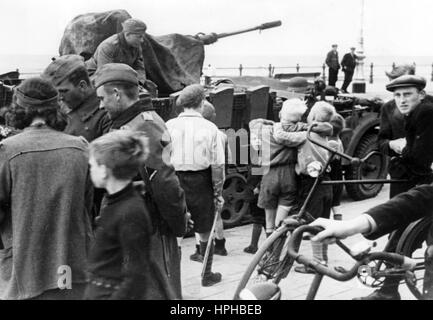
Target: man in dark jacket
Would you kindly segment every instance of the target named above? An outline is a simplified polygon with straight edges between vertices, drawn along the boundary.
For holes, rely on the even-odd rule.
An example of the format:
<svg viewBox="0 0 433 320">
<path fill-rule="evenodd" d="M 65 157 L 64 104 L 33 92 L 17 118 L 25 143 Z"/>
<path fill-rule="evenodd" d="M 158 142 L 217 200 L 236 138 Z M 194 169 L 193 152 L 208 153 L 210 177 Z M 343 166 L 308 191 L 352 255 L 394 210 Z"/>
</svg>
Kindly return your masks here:
<svg viewBox="0 0 433 320">
<path fill-rule="evenodd" d="M 394 167 L 402 153 L 403 147 L 405 146 L 406 142 L 405 116 L 401 113 L 397 107 L 395 99 L 392 99 L 384 104 L 381 109 L 380 129 L 379 131 L 378 140 L 379 150 L 393 159 L 389 169 L 389 173 L 392 179 L 400 179 L 399 173 Z M 386 72 L 386 74 L 391 81 L 403 75 L 415 75 L 415 69 L 413 65 L 406 64 L 397 66 L 390 72 Z M 414 186 L 404 183 L 390 184 L 390 198 L 408 190 Z M 433 97 L 429 95 L 425 95 L 424 102 L 429 103 L 433 103 Z"/>
<path fill-rule="evenodd" d="M 68 122 L 64 132 L 76 136 L 82 136 L 89 142 L 108 132 L 110 127 L 111 123 L 106 111 L 99 109 L 99 102 L 95 90 L 91 84 L 85 65 L 83 58 L 78 55 L 65 55 L 53 61 L 42 73 L 42 77 L 50 81 L 59 92 L 59 98 L 70 110 L 68 113 Z"/>
<path fill-rule="evenodd" d="M 396 111 L 403 117 L 404 131 L 398 123 L 399 117 L 393 118 L 394 128 L 381 128 L 381 133 L 380 138 L 384 138 L 384 132 L 392 133 L 402 137 L 388 142 L 388 151 L 400 156 L 392 158 L 390 166 L 390 174 L 392 178 L 409 180 L 405 183 L 399 183 L 397 187 L 392 186 L 391 197 L 409 190 L 417 185 L 431 183 L 433 179 L 431 167 L 433 160 L 433 119 L 433 104 L 425 99 L 426 95 L 423 89 L 425 88 L 426 82 L 422 77 L 411 75 L 404 75 L 392 81 L 386 86 L 387 90 L 394 92 Z M 398 287 L 400 278 L 387 278 L 382 287 L 363 299 L 376 300 L 399 299 Z M 391 252 L 395 251 L 399 239 L 405 227 L 405 225 L 390 236 L 389 242 L 386 249 Z M 382 149 L 386 149 L 386 142 L 381 142 Z"/>
<path fill-rule="evenodd" d="M 152 254 L 159 263 L 175 292 L 177 298 L 181 299 L 180 254 L 176 237 L 183 237 L 187 230 L 187 224 L 189 219 L 186 209 L 185 196 L 170 160 L 171 141 L 164 122 L 155 111 L 149 97 L 139 99 L 138 81 L 138 73 L 126 64 L 110 63 L 101 67 L 95 75 L 95 86 L 101 102 L 100 107 L 106 109 L 112 121 L 111 130 L 124 129 L 143 132 L 149 138 L 149 156 L 145 163 L 147 172 L 149 176 L 154 199 L 158 212 L 151 212 L 153 221 L 158 228 L 152 238 Z M 163 299 L 163 297 L 148 296 L 149 299 Z"/>
<path fill-rule="evenodd" d="M 333 44 L 335 45 L 332 45 L 332 50 L 328 52 L 325 62 L 329 69 L 329 73 L 328 82 L 329 86 L 331 86 L 335 87 L 335 85 L 338 79 L 338 71 L 340 68 L 339 60 L 338 55 L 337 48 L 338 48 L 337 44 Z"/>
<path fill-rule="evenodd" d="M 342 239 L 356 234 L 361 233 L 369 239 L 376 239 L 391 232 L 396 229 L 404 227 L 410 223 L 424 217 L 432 216 L 433 200 L 433 184 L 416 187 L 405 193 L 398 195 L 387 202 L 371 209 L 362 215 L 354 219 L 345 221 L 338 221 L 319 218 L 310 225 L 315 226 L 326 228 L 310 240 L 314 241 L 320 241 L 333 242 L 332 238 L 337 238 Z M 425 298 L 431 300 L 433 299 L 433 232 L 431 227 L 426 239 L 428 247 L 425 256 L 425 268 L 423 293 Z"/>
<path fill-rule="evenodd" d="M 341 90 L 343 93 L 347 93 L 347 89 L 350 84 L 352 80 L 353 76 L 356 66 L 356 61 L 357 57 L 355 54 L 355 47 L 350 48 L 351 52 L 350 53 L 346 53 L 343 57 L 341 64 L 342 70 L 345 74 L 344 81 L 343 86 L 342 84 Z"/>
</svg>

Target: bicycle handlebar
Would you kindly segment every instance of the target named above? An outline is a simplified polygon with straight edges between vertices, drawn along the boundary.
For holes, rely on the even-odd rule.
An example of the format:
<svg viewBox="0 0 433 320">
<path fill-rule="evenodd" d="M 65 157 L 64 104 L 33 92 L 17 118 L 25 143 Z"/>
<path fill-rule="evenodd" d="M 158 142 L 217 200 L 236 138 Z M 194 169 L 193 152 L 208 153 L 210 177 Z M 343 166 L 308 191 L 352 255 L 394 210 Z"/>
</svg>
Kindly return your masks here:
<svg viewBox="0 0 433 320">
<path fill-rule="evenodd" d="M 352 268 L 346 272 L 342 273 L 332 269 L 309 257 L 303 255 L 296 251 L 295 247 L 296 243 L 301 243 L 303 233 L 308 232 L 315 235 L 324 229 L 322 228 L 305 225 L 295 229 L 290 238 L 288 244 L 288 254 L 298 262 L 314 269 L 320 274 L 325 275 L 339 281 L 347 281 L 355 277 L 362 269 L 360 267 L 367 266 L 370 261 L 377 260 L 383 260 L 392 264 L 401 266 L 403 268 L 410 270 L 416 265 L 416 261 L 401 255 L 395 253 L 383 252 L 378 252 L 367 254 L 363 258 L 356 262 Z"/>
<path fill-rule="evenodd" d="M 361 159 L 356 157 L 352 157 L 344 153 L 342 153 L 332 148 L 327 145 L 320 142 L 311 137 L 311 132 L 314 127 L 318 125 L 317 124 L 313 124 L 308 128 L 307 133 L 307 139 L 314 144 L 315 144 L 329 151 L 330 152 L 335 154 L 350 161 L 351 165 L 356 166 L 358 166 L 363 163 L 372 156 L 376 154 L 380 154 L 380 152 L 376 151 L 372 151 L 365 156 L 365 157 Z"/>
</svg>

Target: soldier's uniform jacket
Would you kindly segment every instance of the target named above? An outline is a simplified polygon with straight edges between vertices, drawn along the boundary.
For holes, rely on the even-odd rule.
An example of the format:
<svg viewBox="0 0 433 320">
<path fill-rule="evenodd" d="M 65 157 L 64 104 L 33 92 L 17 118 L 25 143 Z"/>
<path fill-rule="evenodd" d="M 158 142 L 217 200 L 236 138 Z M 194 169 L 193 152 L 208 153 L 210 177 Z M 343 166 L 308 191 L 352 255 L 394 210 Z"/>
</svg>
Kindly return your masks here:
<svg viewBox="0 0 433 320">
<path fill-rule="evenodd" d="M 93 94 L 80 105 L 77 109 L 73 110 L 68 113 L 68 123 L 64 131 L 65 133 L 76 136 L 81 136 L 90 142 L 108 132 L 111 125 L 111 121 L 106 111 L 98 108 L 100 103 L 95 93 Z"/>
<path fill-rule="evenodd" d="M 152 169 L 153 173 L 151 181 L 151 186 L 153 191 L 154 199 L 164 226 L 159 228 L 152 237 L 152 255 L 162 268 L 179 299 L 181 298 L 180 255 L 176 237 L 181 237 L 185 235 L 187 227 L 186 206 L 184 191 L 181 187 L 173 167 L 170 163 L 170 152 L 171 148 L 170 139 L 165 123 L 153 108 L 150 98 L 139 101 L 125 111 L 117 118 L 113 120 L 112 129 L 126 129 L 143 132 L 149 138 L 149 143 L 150 155 L 146 162 L 146 167 Z M 163 297 L 151 296 L 147 299 L 163 299 Z M 148 290 L 156 294 L 159 290 Z"/>
<path fill-rule="evenodd" d="M 142 81 L 146 79 L 146 75 L 142 51 L 141 47 L 137 48 L 128 45 L 122 32 L 111 36 L 100 43 L 93 56 L 93 57 L 86 62 L 86 66 L 90 73 L 105 64 L 110 63 L 122 63 L 128 65 L 138 72 L 139 81 Z"/>
</svg>

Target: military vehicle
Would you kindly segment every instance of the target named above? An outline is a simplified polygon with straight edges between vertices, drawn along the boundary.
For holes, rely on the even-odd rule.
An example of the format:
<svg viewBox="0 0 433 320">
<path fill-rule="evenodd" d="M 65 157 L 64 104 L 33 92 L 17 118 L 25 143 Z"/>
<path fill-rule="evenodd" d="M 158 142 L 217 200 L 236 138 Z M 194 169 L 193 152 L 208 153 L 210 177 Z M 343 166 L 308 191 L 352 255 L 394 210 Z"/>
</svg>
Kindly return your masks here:
<svg viewBox="0 0 433 320">
<path fill-rule="evenodd" d="M 147 76 L 158 85 L 159 96 L 152 99 L 154 107 L 165 121 L 178 115 L 180 111 L 175 107 L 176 93 L 188 84 L 200 82 L 204 60 L 204 45 L 216 42 L 218 39 L 246 32 L 269 29 L 281 25 L 280 20 L 229 33 L 199 33 L 194 36 L 186 36 L 177 34 L 155 37 L 148 35 L 143 46 L 143 51 Z M 278 121 L 278 113 L 283 101 L 292 95 L 284 81 L 267 77 L 232 77 L 228 79 L 220 79 L 213 83 L 206 85 L 208 100 L 213 103 L 217 111 L 216 125 L 221 129 L 232 129 L 236 132 L 244 128 L 248 133 L 248 122 L 259 117 Z M 332 101 L 338 112 L 345 117 L 347 126 L 343 135 L 343 142 L 347 154 L 361 158 L 376 147 L 381 101 L 371 101 L 359 99 L 353 96 L 332 94 Z M 59 50 L 59 54 L 80 54 L 86 59 L 90 58 L 100 42 L 121 30 L 121 23 L 131 17 L 124 9 L 106 12 L 86 14 L 76 17 L 66 28 Z M 238 140 L 235 152 L 236 162 L 228 165 L 223 194 L 225 201 L 222 216 L 225 226 L 233 226 L 247 219 L 252 189 L 247 184 L 247 178 L 251 171 L 250 159 L 239 157 L 240 154 L 248 154 L 249 140 L 234 137 Z M 353 168 L 346 164 L 344 169 L 346 179 L 382 178 L 386 176 L 387 158 L 379 155 L 361 167 Z M 364 185 L 346 185 L 347 192 L 353 199 L 358 200 L 373 197 L 380 191 L 381 185 Z M 2 106 L 9 104 L 12 92 L 5 82 L 0 91 L 0 102 Z M 14 73 L 13 85 L 20 83 Z M 310 94 L 306 99 L 315 100 L 315 96 Z"/>
</svg>

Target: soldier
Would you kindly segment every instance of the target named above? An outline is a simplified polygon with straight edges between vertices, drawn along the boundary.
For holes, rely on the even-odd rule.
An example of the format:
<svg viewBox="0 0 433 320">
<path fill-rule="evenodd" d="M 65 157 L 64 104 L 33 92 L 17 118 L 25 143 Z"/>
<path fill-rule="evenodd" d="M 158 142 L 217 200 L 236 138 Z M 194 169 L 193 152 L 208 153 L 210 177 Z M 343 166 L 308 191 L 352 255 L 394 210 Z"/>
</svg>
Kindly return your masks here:
<svg viewBox="0 0 433 320">
<path fill-rule="evenodd" d="M 64 132 L 75 136 L 82 136 L 89 142 L 108 132 L 111 122 L 105 110 L 99 110 L 99 102 L 95 90 L 91 84 L 85 65 L 83 58 L 78 55 L 65 55 L 53 61 L 44 71 L 41 76 L 50 81 L 59 92 L 59 98 L 70 110 L 68 113 L 68 122 Z"/>
<path fill-rule="evenodd" d="M 123 28 L 122 32 L 113 35 L 103 41 L 97 48 L 92 58 L 87 61 L 86 64 L 89 71 L 93 71 L 108 63 L 123 63 L 128 65 L 137 71 L 139 80 L 140 82 L 145 83 L 146 79 L 146 74 L 141 45 L 143 43 L 145 34 L 147 27 L 145 23 L 137 19 L 130 18 L 123 22 Z"/>
<path fill-rule="evenodd" d="M 338 79 L 338 71 L 340 68 L 339 60 L 338 55 L 337 48 L 338 48 L 337 44 L 333 44 L 332 46 L 332 50 L 328 52 L 326 59 L 326 65 L 328 66 L 329 70 L 329 75 L 328 82 L 329 86 L 331 86 L 335 87 L 335 85 Z"/>
<path fill-rule="evenodd" d="M 95 85 L 98 96 L 101 102 L 100 107 L 106 109 L 112 121 L 111 130 L 124 129 L 143 132 L 149 138 L 149 156 L 145 162 L 145 170 L 142 171 L 144 179 L 148 178 L 156 207 L 151 213 L 153 221 L 157 226 L 156 234 L 152 238 L 152 254 L 159 263 L 171 285 L 171 289 L 175 291 L 176 298 L 181 299 L 180 255 L 176 237 L 183 237 L 187 231 L 187 224 L 190 218 L 186 212 L 185 196 L 170 160 L 170 138 L 164 122 L 154 109 L 150 97 L 139 98 L 139 82 L 137 72 L 126 64 L 110 63 L 102 66 L 95 74 Z M 146 299 L 163 299 L 164 297 L 156 296 L 157 290 L 149 290 L 150 295 Z"/>
<path fill-rule="evenodd" d="M 178 117 L 168 121 L 167 126 L 173 141 L 173 152 L 171 158 L 182 187 L 185 191 L 187 204 L 194 222 L 194 231 L 200 235 L 200 253 L 204 257 L 216 212 L 221 208 L 223 203 L 222 190 L 224 179 L 225 154 L 224 147 L 224 142 L 215 124 L 203 118 L 201 113 L 205 98 L 204 88 L 200 85 L 195 84 L 186 87 L 180 94 L 177 101 L 178 105 L 183 107 L 184 111 Z M 209 254 L 202 280 L 202 286 L 211 286 L 221 281 L 222 275 L 211 271 L 213 258 L 213 243 L 211 243 Z"/>
</svg>

